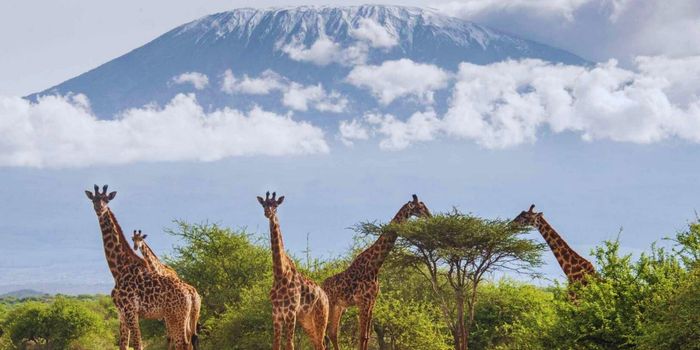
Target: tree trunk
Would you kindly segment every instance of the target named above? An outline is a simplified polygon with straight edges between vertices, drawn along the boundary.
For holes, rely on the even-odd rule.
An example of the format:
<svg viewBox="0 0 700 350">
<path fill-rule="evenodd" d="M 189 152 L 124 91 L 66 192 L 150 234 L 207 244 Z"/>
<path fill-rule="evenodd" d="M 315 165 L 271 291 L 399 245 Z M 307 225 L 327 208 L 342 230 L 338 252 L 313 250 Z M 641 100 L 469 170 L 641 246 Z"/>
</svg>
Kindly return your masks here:
<svg viewBox="0 0 700 350">
<path fill-rule="evenodd" d="M 468 336 L 465 325 L 464 309 L 465 299 L 463 295 L 463 292 L 458 290 L 455 295 L 455 300 L 457 309 L 456 311 L 457 317 L 456 324 L 456 328 L 454 333 L 455 343 L 455 350 L 468 350 Z"/>
<path fill-rule="evenodd" d="M 468 346 L 468 343 L 470 335 L 470 331 L 475 319 L 475 306 L 477 299 L 477 286 L 476 283 L 472 290 L 470 298 L 469 307 L 469 316 L 468 321 L 465 327 L 465 342 L 466 346 L 464 349 L 466 350 Z"/>
<path fill-rule="evenodd" d="M 374 323 L 373 327 L 377 336 L 378 346 L 379 346 L 379 350 L 389 350 L 388 344 L 386 343 L 385 338 L 385 333 L 384 328 L 375 322 Z"/>
</svg>

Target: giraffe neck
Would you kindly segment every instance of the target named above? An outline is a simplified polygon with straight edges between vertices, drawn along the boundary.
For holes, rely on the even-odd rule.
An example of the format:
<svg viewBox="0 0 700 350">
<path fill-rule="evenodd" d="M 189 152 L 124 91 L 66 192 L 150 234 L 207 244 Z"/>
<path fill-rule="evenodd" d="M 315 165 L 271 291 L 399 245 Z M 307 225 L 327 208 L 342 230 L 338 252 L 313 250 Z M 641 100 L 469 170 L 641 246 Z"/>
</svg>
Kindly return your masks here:
<svg viewBox="0 0 700 350">
<path fill-rule="evenodd" d="M 149 268 L 156 271 L 160 270 L 163 265 L 157 256 L 144 240 L 141 245 L 141 251 L 145 262 Z"/>
<path fill-rule="evenodd" d="M 275 279 L 279 279 L 283 278 L 289 266 L 287 266 L 287 259 L 285 251 L 280 227 L 277 215 L 273 214 L 269 219 L 271 248 L 273 261 L 273 275 Z"/>
<path fill-rule="evenodd" d="M 120 237 L 118 232 L 122 230 L 121 229 L 116 221 L 116 219 L 110 209 L 106 208 L 101 212 L 97 212 L 97 213 L 102 235 L 105 255 L 110 271 L 115 279 L 121 274 L 121 270 L 125 268 L 129 263 L 129 259 L 122 242 L 125 238 Z"/>
<path fill-rule="evenodd" d="M 397 233 L 388 231 L 379 236 L 379 238 L 366 251 L 372 259 L 369 260 L 367 269 L 378 272 L 391 251 L 394 247 L 397 237 Z M 397 213 L 391 221 L 392 224 L 402 223 L 409 219 L 411 215 L 410 210 L 404 205 Z"/>
<path fill-rule="evenodd" d="M 537 228 L 551 249 L 559 264 L 567 275 L 567 277 L 570 277 L 564 268 L 564 264 L 569 262 L 572 257 L 576 257 L 579 255 L 574 251 L 573 251 L 563 239 L 543 217 L 540 217 L 536 225 Z"/>
</svg>

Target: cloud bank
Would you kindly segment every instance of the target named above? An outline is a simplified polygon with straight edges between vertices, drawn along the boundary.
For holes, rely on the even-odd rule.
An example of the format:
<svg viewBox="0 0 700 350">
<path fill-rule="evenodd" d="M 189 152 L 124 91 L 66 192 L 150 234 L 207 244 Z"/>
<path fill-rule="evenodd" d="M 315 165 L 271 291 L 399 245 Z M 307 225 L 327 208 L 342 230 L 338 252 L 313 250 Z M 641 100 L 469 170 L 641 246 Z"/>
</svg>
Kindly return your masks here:
<svg viewBox="0 0 700 350">
<path fill-rule="evenodd" d="M 202 90 L 209 84 L 209 80 L 207 75 L 197 72 L 187 72 L 172 78 L 171 82 L 174 84 L 191 84 L 197 90 Z"/>
<path fill-rule="evenodd" d="M 387 105 L 398 98 L 408 96 L 413 97 L 422 102 L 432 104 L 435 90 L 446 88 L 450 77 L 447 72 L 434 65 L 429 64 L 417 63 L 409 59 L 402 59 L 391 61 L 386 61 L 377 66 L 368 66 L 364 65 L 354 67 L 345 80 L 356 87 L 369 89 L 382 105 Z"/>
<path fill-rule="evenodd" d="M 624 67 L 632 67 L 634 58 L 640 56 L 670 55 L 676 57 L 700 55 L 700 46 L 697 39 L 700 35 L 700 3 L 696 0 L 675 0 L 671 2 L 664 0 L 633 1 L 629 0 L 482 0 L 452 1 L 434 0 L 431 6 L 439 9 L 446 14 L 484 24 L 571 51 L 591 60 L 604 61 L 614 58 L 622 62 Z"/>
<path fill-rule="evenodd" d="M 247 113 L 228 108 L 205 112 L 192 94 L 178 94 L 164 107 L 150 106 L 125 111 L 113 120 L 99 120 L 91 113 L 87 99 L 82 94 L 64 97 L 47 96 L 34 103 L 18 97 L 0 97 L 0 154 L 0 166 L 57 167 L 82 167 L 96 165 L 121 164 L 142 161 L 212 161 L 235 156 L 276 156 L 327 153 L 329 149 L 322 130 L 306 122 L 295 121 L 288 115 L 281 115 L 254 108 Z"/>
<path fill-rule="evenodd" d="M 274 92 L 282 92 L 282 97 L 281 101 L 284 106 L 297 111 L 308 111 L 311 107 L 322 112 L 326 112 L 339 113 L 344 112 L 349 102 L 346 97 L 338 92 L 333 90 L 329 92 L 323 88 L 322 84 L 310 85 L 304 85 L 291 81 L 271 70 L 266 70 L 258 77 L 251 77 L 244 75 L 243 79 L 237 79 L 234 75 L 231 70 L 226 70 L 223 75 L 221 90 L 226 93 L 231 94 L 241 93 L 241 94 L 264 95 Z"/>
<path fill-rule="evenodd" d="M 341 139 L 348 143 L 357 139 L 358 130 L 381 139 L 379 145 L 381 149 L 394 150 L 403 149 L 415 142 L 432 140 L 440 136 L 472 141 L 485 148 L 504 148 L 535 142 L 539 134 L 546 131 L 557 133 L 568 132 L 578 133 L 586 141 L 607 140 L 645 144 L 676 138 L 692 142 L 700 142 L 700 56 L 677 59 L 662 57 L 637 57 L 635 71 L 620 68 L 614 60 L 591 68 L 548 63 L 538 60 L 506 61 L 483 66 L 467 63 L 460 64 L 446 114 L 439 118 L 432 112 L 417 113 L 403 121 L 391 115 L 378 116 L 371 113 L 344 125 L 339 131 Z"/>
</svg>

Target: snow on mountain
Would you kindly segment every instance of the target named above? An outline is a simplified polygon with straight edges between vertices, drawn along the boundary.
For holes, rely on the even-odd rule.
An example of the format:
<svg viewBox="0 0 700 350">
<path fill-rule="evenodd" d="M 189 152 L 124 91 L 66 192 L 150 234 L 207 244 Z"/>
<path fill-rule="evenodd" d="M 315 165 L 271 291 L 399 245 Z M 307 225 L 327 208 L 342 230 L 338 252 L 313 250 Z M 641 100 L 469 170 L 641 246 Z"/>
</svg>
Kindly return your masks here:
<svg viewBox="0 0 700 350">
<path fill-rule="evenodd" d="M 302 7 L 267 9 L 241 9 L 210 15 L 175 28 L 143 46 L 63 83 L 27 97 L 35 100 L 39 95 L 78 93 L 88 96 L 93 111 L 101 118 L 112 118 L 123 110 L 152 103 L 164 105 L 178 93 L 195 93 L 200 104 L 211 109 L 225 106 L 246 110 L 256 105 L 277 112 L 294 111 L 297 116 L 313 122 L 337 125 L 336 115 L 354 115 L 381 105 L 369 90 L 349 83 L 347 77 L 355 68 L 369 66 L 381 67 L 382 62 L 408 59 L 417 64 L 431 64 L 446 72 L 455 72 L 460 61 L 485 64 L 511 59 L 537 58 L 552 62 L 581 65 L 588 64 L 584 59 L 565 51 L 442 14 L 429 9 L 395 6 L 368 5 L 351 7 Z M 382 107 L 393 111 L 410 110 L 412 101 L 397 101 Z M 448 94 L 436 91 L 436 107 L 439 111 Z"/>
</svg>

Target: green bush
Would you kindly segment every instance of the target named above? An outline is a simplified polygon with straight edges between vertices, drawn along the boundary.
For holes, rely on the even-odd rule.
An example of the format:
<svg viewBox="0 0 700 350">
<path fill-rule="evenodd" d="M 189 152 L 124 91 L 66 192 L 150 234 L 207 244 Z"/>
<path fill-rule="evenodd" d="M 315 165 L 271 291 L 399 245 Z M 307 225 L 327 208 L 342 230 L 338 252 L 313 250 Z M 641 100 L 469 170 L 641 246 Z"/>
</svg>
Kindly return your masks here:
<svg viewBox="0 0 700 350">
<path fill-rule="evenodd" d="M 177 271 L 181 278 L 194 286 L 202 297 L 202 323 L 211 316 L 219 315 L 226 310 L 228 306 L 241 302 L 242 297 L 241 293 L 259 281 L 267 278 L 271 273 L 271 254 L 269 249 L 253 241 L 253 236 L 242 230 L 236 231 L 213 224 L 190 224 L 180 221 L 176 221 L 177 227 L 167 231 L 181 240 L 183 245 L 175 248 L 175 255 L 166 261 Z"/>
<path fill-rule="evenodd" d="M 32 301 L 21 304 L 8 313 L 3 329 L 7 329 L 12 344 L 19 349 L 43 347 L 54 350 L 87 348 L 80 344 L 79 340 L 84 340 L 104 346 L 112 342 L 97 341 L 97 339 L 104 338 L 113 341 L 102 317 L 88 307 L 83 302 L 63 297 L 57 297 L 53 302 L 47 303 Z"/>
</svg>

